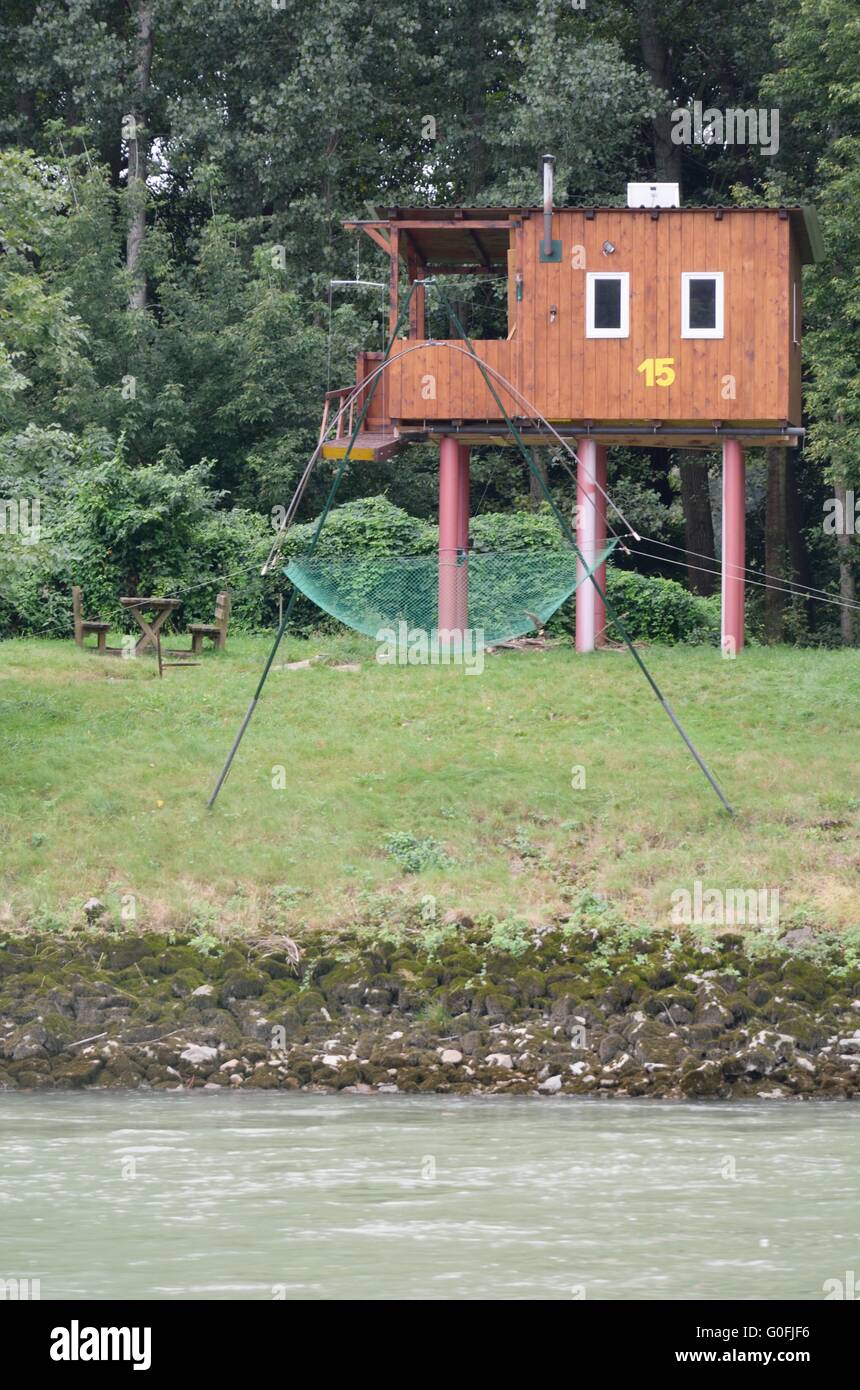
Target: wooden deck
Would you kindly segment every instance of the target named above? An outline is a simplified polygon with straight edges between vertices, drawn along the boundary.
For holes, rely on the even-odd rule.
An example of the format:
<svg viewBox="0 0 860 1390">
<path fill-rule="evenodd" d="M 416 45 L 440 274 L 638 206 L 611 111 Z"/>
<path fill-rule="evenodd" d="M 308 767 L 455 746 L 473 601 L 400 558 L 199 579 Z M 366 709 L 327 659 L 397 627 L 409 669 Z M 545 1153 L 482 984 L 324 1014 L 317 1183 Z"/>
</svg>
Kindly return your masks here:
<svg viewBox="0 0 860 1390">
<path fill-rule="evenodd" d="M 399 451 L 405 442 L 391 430 L 381 431 L 360 431 L 349 458 L 359 461 L 377 462 L 387 459 Z M 350 435 L 336 437 L 323 444 L 322 457 L 331 460 L 342 460 L 346 453 L 349 445 Z"/>
</svg>

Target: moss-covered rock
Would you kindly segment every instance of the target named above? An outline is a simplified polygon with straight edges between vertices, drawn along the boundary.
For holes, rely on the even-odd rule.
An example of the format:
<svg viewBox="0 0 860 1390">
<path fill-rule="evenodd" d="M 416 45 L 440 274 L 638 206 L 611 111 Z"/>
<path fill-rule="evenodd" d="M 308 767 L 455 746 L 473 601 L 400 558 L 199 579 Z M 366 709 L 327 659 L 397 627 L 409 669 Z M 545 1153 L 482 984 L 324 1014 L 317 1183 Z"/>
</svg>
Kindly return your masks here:
<svg viewBox="0 0 860 1390">
<path fill-rule="evenodd" d="M 185 998 L 193 994 L 198 988 L 205 987 L 206 981 L 203 973 L 195 968 L 183 967 L 170 978 L 170 992 L 178 998 Z"/>
<path fill-rule="evenodd" d="M 474 993 L 471 1005 L 471 1015 L 479 1017 L 484 1016 L 491 1020 L 514 1018 L 516 1006 L 515 1002 L 510 995 L 505 994 L 492 984 L 479 986 Z"/>
<path fill-rule="evenodd" d="M 788 1095 L 842 1098 L 860 1091 L 860 1068 L 853 1048 L 831 1045 L 832 1038 L 849 1038 L 860 1024 L 860 969 L 817 936 L 814 959 L 778 951 L 749 955 L 742 937 L 710 944 L 610 928 L 596 934 L 561 925 L 517 936 L 517 952 L 504 949 L 492 925 L 459 925 L 425 948 L 419 935 L 377 940 L 366 930 L 304 937 L 298 966 L 290 954 L 243 943 L 201 955 L 198 938 L 138 933 L 127 938 L 10 936 L 0 939 L 0 1086 L 177 1086 L 185 1084 L 362 1092 L 366 1087 L 525 1094 L 556 1076 L 561 1095 L 757 1096 L 763 1087 Z M 208 1070 L 186 1066 L 179 1055 L 190 1046 L 218 1049 Z M 443 1046 L 462 1052 L 462 1065 L 440 1065 Z M 108 1039 L 78 1053 L 76 1043 L 105 1033 Z M 341 1057 L 335 1067 L 320 1062 L 324 1053 Z"/>
<path fill-rule="evenodd" d="M 79 1056 L 61 1060 L 52 1068 L 53 1083 L 62 1088 L 74 1088 L 93 1084 L 103 1067 L 102 1059 L 95 1056 Z"/>
<path fill-rule="evenodd" d="M 679 1083 L 681 1094 L 692 1099 L 721 1097 L 729 1093 L 719 1062 L 709 1060 L 699 1063 L 689 1058 L 682 1067 Z"/>
<path fill-rule="evenodd" d="M 228 971 L 223 977 L 221 985 L 221 998 L 225 1001 L 232 999 L 240 1000 L 257 998 L 262 995 L 268 982 L 265 974 L 261 971 L 245 966 Z"/>
<path fill-rule="evenodd" d="M 275 1065 L 263 1063 L 255 1068 L 243 1084 L 245 1088 L 258 1089 L 276 1089 L 281 1085 L 282 1075 L 280 1069 Z"/>
</svg>

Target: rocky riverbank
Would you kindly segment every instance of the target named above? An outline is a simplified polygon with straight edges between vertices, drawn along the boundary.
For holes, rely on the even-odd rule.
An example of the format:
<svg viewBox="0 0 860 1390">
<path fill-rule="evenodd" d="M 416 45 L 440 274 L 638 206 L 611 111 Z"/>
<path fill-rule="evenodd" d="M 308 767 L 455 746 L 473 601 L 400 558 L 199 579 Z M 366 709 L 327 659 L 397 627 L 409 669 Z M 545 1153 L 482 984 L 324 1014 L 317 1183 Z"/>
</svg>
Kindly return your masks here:
<svg viewBox="0 0 860 1390">
<path fill-rule="evenodd" d="M 686 1098 L 848 1099 L 860 1095 L 860 961 L 837 940 L 802 929 L 779 942 L 725 934 L 705 943 L 660 933 L 562 923 L 537 929 L 508 923 L 480 929 L 467 922 L 437 928 L 319 935 L 297 942 L 278 936 L 249 945 L 155 935 L 111 936 L 94 930 L 66 938 L 22 934 L 0 937 L 0 1088 L 221 1087 L 312 1091 L 485 1093 Z"/>
</svg>

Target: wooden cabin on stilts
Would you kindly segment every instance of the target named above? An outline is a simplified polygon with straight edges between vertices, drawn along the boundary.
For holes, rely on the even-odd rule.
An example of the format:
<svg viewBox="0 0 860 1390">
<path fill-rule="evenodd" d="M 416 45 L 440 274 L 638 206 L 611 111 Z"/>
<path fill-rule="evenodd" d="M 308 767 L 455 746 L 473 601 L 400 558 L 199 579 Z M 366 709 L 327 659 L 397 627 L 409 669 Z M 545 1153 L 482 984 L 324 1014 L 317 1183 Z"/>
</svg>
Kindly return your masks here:
<svg viewBox="0 0 860 1390">
<path fill-rule="evenodd" d="M 600 553 L 606 537 L 606 453 L 612 444 L 722 451 L 722 639 L 724 648 L 737 653 L 744 642 L 745 512 L 745 449 L 750 446 L 797 445 L 801 438 L 801 266 L 818 258 L 821 246 L 817 217 L 810 207 L 739 208 L 679 207 L 677 184 L 630 184 L 626 207 L 554 208 L 551 157 L 546 156 L 543 208 L 390 208 L 385 217 L 343 224 L 366 234 L 389 255 L 390 329 L 397 323 L 402 287 L 413 286 L 407 323 L 392 349 L 383 393 L 376 392 L 351 457 L 383 459 L 414 441 L 439 444 L 439 627 L 459 627 L 467 622 L 469 453 L 472 444 L 512 444 L 511 432 L 485 377 L 455 339 L 440 341 L 425 336 L 426 281 L 435 276 L 504 276 L 507 280 L 507 334 L 496 340 L 471 340 L 474 353 L 492 370 L 504 411 L 528 445 L 552 443 L 548 429 L 573 442 L 577 456 L 577 545 L 586 562 Z M 576 650 L 585 653 L 599 645 L 606 621 L 597 587 L 585 583 L 576 592 Z M 322 445 L 324 457 L 340 459 L 350 442 L 346 421 L 339 435 Z M 384 354 L 368 352 L 357 356 L 356 384 L 369 378 Z M 603 589 L 604 565 L 594 571 Z"/>
<path fill-rule="evenodd" d="M 337 461 L 333 483 L 306 553 L 286 569 L 294 587 L 266 665 L 208 804 L 213 807 L 253 713 L 300 591 L 332 615 L 377 639 L 385 624 L 435 630 L 436 647 L 464 641 L 476 617 L 484 646 L 531 630 L 576 592 L 576 652 L 591 652 L 601 643 L 608 616 L 725 811 L 733 810 L 606 596 L 605 558 L 620 538 L 607 539 L 609 497 L 606 482 L 607 448 L 618 445 L 722 451 L 722 647 L 735 656 L 744 643 L 746 447 L 797 446 L 801 438 L 801 267 L 821 257 L 820 229 L 812 208 L 680 207 L 675 184 L 630 184 L 626 207 L 554 208 L 551 156 L 545 156 L 543 208 L 391 208 L 386 216 L 344 224 L 369 236 L 389 257 L 389 333 L 385 351 L 358 354 L 355 384 L 326 394 L 318 447 L 308 462 L 263 572 L 273 566 L 319 456 Z M 413 442 L 439 446 L 439 532 L 437 557 L 317 557 L 317 544 L 348 461 L 389 459 Z M 566 541 L 562 550 L 490 555 L 469 552 L 470 449 L 480 444 L 516 446 L 540 485 Z M 506 332 L 497 338 L 470 339 L 437 276 L 506 277 Z M 552 443 L 576 459 L 576 522 L 572 530 L 534 467 L 530 447 Z M 433 290 L 456 337 L 427 336 L 427 291 Z"/>
</svg>

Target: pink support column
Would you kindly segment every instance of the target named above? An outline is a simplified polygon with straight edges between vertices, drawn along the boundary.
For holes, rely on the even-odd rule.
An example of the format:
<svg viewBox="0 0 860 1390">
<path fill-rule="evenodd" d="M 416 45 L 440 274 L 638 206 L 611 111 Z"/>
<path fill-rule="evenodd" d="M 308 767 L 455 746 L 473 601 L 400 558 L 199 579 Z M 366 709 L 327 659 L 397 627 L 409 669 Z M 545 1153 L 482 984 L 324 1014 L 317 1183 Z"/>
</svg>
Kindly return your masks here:
<svg viewBox="0 0 860 1390">
<path fill-rule="evenodd" d="M 606 493 L 607 489 L 607 446 L 597 445 L 596 450 L 596 478 L 595 501 L 596 507 L 595 530 L 595 548 L 598 553 L 605 548 L 607 533 Z M 604 645 L 605 639 L 606 616 L 604 601 L 591 585 L 595 604 L 595 642 L 598 647 Z M 605 560 L 595 572 L 600 587 L 605 593 L 606 581 L 606 565 Z"/>
<path fill-rule="evenodd" d="M 578 547 L 585 563 L 577 562 L 576 619 L 576 652 L 589 652 L 594 650 L 602 634 L 605 623 L 604 605 L 590 579 L 585 578 L 604 544 L 606 536 L 605 498 L 597 486 L 598 480 L 605 489 L 606 465 L 606 448 L 600 446 L 592 439 L 584 439 L 578 444 L 576 536 Z M 602 588 L 605 581 L 605 565 L 595 572 Z"/>
<path fill-rule="evenodd" d="M 722 522 L 722 608 L 721 637 L 723 651 L 731 655 L 739 652 L 744 644 L 745 537 L 745 460 L 743 447 L 737 440 L 727 439 L 723 445 Z"/>
<path fill-rule="evenodd" d="M 459 494 L 458 521 L 458 549 L 464 554 L 463 562 L 458 571 L 458 628 L 463 631 L 469 626 L 468 611 L 468 560 L 470 505 L 470 449 L 468 445 L 458 444 L 458 472 Z"/>
<path fill-rule="evenodd" d="M 444 436 L 440 443 L 439 488 L 438 598 L 437 626 L 440 631 L 462 630 L 461 611 L 458 595 L 459 588 L 457 558 L 462 532 L 460 516 L 462 506 L 460 448 L 455 438 Z"/>
</svg>

